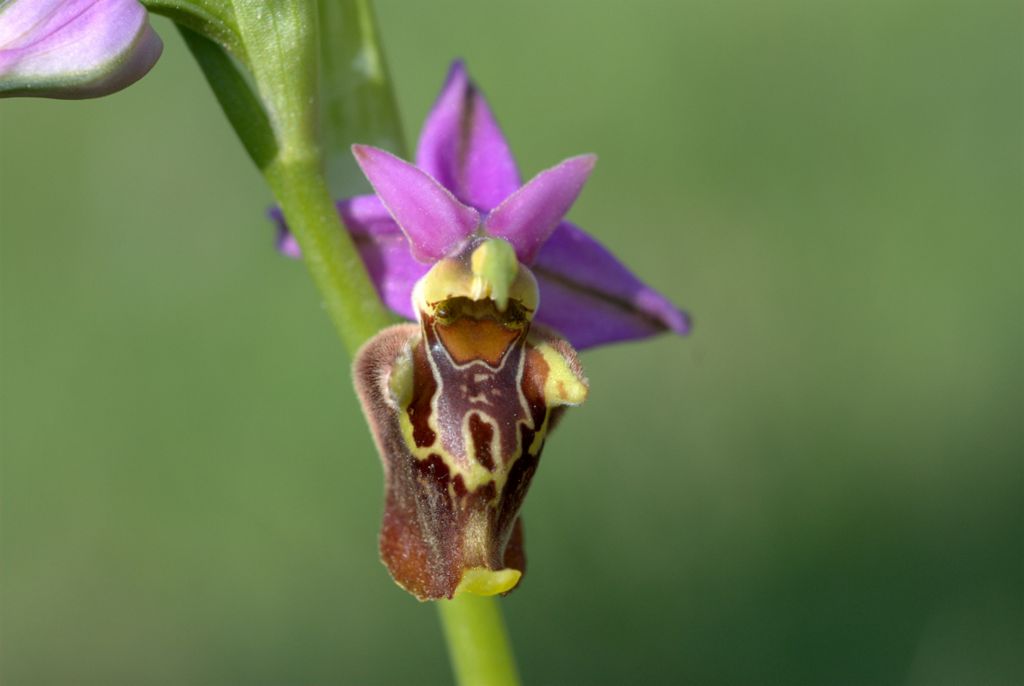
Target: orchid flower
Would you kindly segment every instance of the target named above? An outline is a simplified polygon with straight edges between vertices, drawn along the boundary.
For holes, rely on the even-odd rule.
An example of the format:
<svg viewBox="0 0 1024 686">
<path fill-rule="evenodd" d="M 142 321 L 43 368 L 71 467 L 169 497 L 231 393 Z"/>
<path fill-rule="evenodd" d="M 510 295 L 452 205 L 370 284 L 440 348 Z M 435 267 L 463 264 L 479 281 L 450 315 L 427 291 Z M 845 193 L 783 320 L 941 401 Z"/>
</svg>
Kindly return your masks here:
<svg viewBox="0 0 1024 686">
<path fill-rule="evenodd" d="M 411 300 L 413 287 L 435 261 L 476 231 L 510 240 L 520 261 L 530 267 L 538 282 L 541 304 L 534 320 L 566 337 L 578 349 L 613 342 L 644 338 L 667 330 L 684 335 L 690 327 L 687 316 L 662 295 L 642 282 L 594 238 L 562 218 L 577 197 L 597 158 L 590 156 L 574 157 L 540 173 L 523 186 L 512 153 L 483 95 L 470 79 L 463 62 L 455 62 L 421 133 L 414 166 L 371 147 L 356 147 L 356 157 L 377 193 L 344 200 L 337 204 L 342 218 L 353 238 L 383 301 L 396 313 L 408 319 L 416 319 Z M 272 213 L 278 223 L 278 249 L 288 256 L 299 257 L 299 245 L 288 231 L 279 212 Z"/>
<path fill-rule="evenodd" d="M 145 8 L 135 0 L 10 0 L 0 3 L 0 96 L 34 96 L 68 99 L 90 98 L 110 94 L 131 85 L 150 70 L 161 54 L 162 42 L 150 26 Z"/>
<path fill-rule="evenodd" d="M 525 567 L 519 511 L 537 466 L 546 437 L 566 407 L 582 403 L 589 388 L 574 348 L 643 337 L 666 330 L 686 333 L 687 317 L 656 291 L 643 284 L 594 239 L 564 219 L 596 163 L 594 155 L 573 156 L 522 184 L 512 155 L 485 100 L 470 80 L 463 64 L 456 61 L 421 135 L 416 166 L 373 146 L 353 145 L 354 156 L 376 193 L 339 202 L 339 210 L 382 297 L 393 310 L 418 322 L 386 328 L 362 347 L 354 363 L 355 384 L 385 469 L 386 501 L 380 540 L 381 558 L 398 584 L 421 599 L 451 598 L 463 592 L 485 595 L 509 592 L 518 585 Z M 279 249 L 293 257 L 300 254 L 279 213 L 274 213 L 279 225 Z"/>
</svg>

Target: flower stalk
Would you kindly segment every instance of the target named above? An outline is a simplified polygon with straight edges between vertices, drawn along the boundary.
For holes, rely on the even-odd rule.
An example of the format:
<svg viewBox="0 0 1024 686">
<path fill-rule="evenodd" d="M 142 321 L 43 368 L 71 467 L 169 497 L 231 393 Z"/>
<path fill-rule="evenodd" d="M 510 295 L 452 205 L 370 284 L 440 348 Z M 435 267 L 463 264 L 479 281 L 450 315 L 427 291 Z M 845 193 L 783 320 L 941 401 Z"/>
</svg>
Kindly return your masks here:
<svg viewBox="0 0 1024 686">
<path fill-rule="evenodd" d="M 454 600 L 437 602 L 450 657 L 457 682 L 460 686 L 516 686 L 520 683 L 509 641 L 499 606 L 494 598 L 463 593 Z"/>
</svg>

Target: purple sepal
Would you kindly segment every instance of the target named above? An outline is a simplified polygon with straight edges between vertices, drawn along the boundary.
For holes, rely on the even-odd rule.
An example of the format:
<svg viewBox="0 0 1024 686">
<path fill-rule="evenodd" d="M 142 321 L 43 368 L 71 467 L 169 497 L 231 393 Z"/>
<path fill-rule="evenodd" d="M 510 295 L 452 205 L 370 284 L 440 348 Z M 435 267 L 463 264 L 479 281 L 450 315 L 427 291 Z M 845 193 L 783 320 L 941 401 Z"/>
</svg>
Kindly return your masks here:
<svg viewBox="0 0 1024 686">
<path fill-rule="evenodd" d="M 538 251 L 557 226 L 578 196 L 596 161 L 596 155 L 582 155 L 565 160 L 557 165 L 538 174 L 525 185 L 501 202 L 485 219 L 484 226 L 487 233 L 507 240 L 513 245 L 520 261 L 526 264 L 532 263 Z"/>
<path fill-rule="evenodd" d="M 661 294 L 640 280 L 596 240 L 570 222 L 561 222 L 540 250 L 531 268 L 539 284 L 540 302 L 535 321 L 562 333 L 578 350 L 609 343 L 645 338 L 666 331 L 687 334 L 690 326 L 688 316 Z"/>
<path fill-rule="evenodd" d="M 102 96 L 121 90 L 145 75 L 156 62 L 162 51 L 162 42 L 150 26 L 145 8 L 135 0 L 12 0 L 0 5 L 0 97 L 25 96 L 77 99 Z"/>
<path fill-rule="evenodd" d="M 416 158 L 416 165 L 451 191 L 458 200 L 483 212 L 489 211 L 520 187 L 520 178 L 516 164 L 508 145 L 483 95 L 472 82 L 462 61 L 458 60 L 452 65 L 444 86 L 421 131 Z"/>
<path fill-rule="evenodd" d="M 477 211 L 460 203 L 450 192 L 427 174 L 411 164 L 383 150 L 370 146 L 354 145 L 352 149 L 358 163 L 384 205 L 409 239 L 414 257 L 423 262 L 437 261 L 447 255 L 478 228 L 481 219 Z"/>
</svg>

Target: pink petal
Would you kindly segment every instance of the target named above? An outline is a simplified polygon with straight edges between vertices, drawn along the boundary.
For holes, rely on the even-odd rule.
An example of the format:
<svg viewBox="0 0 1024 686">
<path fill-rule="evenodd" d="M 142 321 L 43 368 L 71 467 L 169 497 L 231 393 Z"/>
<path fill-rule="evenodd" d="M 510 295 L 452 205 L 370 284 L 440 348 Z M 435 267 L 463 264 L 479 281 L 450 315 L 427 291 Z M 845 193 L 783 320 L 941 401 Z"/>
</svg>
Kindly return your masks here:
<svg viewBox="0 0 1024 686">
<path fill-rule="evenodd" d="M 487 233 L 508 240 L 515 248 L 520 261 L 527 264 L 531 264 L 541 247 L 555 229 L 578 196 L 596 161 L 596 155 L 583 155 L 565 160 L 556 166 L 541 172 L 506 199 L 485 219 L 484 226 Z"/>
<path fill-rule="evenodd" d="M 450 253 L 479 227 L 480 217 L 477 211 L 460 203 L 452 194 L 431 177 L 411 164 L 385 151 L 370 146 L 354 145 L 353 150 L 357 161 L 386 208 L 409 239 L 414 257 L 423 262 L 437 261 Z"/>
</svg>

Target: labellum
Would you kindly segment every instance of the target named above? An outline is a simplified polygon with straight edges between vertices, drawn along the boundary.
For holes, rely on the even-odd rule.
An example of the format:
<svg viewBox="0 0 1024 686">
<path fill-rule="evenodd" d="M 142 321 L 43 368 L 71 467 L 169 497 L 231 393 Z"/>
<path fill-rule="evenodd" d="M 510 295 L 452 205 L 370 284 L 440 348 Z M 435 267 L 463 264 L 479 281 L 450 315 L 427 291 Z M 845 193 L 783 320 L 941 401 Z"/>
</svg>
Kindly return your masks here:
<svg viewBox="0 0 1024 686">
<path fill-rule="evenodd" d="M 490 595 L 509 592 L 518 584 L 525 569 L 520 508 L 539 461 L 545 439 L 564 406 L 582 403 L 588 386 L 573 348 L 563 339 L 530 326 L 538 304 L 537 282 L 506 240 L 475 234 L 449 256 L 436 262 L 414 288 L 413 301 L 419 323 L 394 326 L 379 333 L 364 346 L 354 364 L 355 383 L 385 469 L 386 503 L 379 545 L 382 559 L 397 583 L 421 600 L 451 598 L 462 592 Z"/>
</svg>

